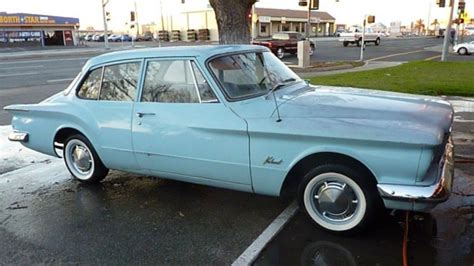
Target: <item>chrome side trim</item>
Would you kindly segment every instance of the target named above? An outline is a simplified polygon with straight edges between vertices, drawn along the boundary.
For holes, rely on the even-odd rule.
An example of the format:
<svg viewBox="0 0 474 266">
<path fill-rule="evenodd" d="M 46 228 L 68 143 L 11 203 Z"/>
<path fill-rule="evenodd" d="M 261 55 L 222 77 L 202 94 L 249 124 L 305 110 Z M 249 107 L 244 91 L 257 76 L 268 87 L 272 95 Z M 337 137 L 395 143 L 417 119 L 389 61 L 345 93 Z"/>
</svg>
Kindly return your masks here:
<svg viewBox="0 0 474 266">
<path fill-rule="evenodd" d="M 448 142 L 446 145 L 444 155 L 440 161 L 436 181 L 433 185 L 427 186 L 413 186 L 405 185 L 383 184 L 378 184 L 377 186 L 380 196 L 385 199 L 391 200 L 430 203 L 437 203 L 447 200 L 451 191 L 452 187 L 454 172 L 454 147 L 450 136 Z"/>
<path fill-rule="evenodd" d="M 8 138 L 10 141 L 27 142 L 28 142 L 29 138 L 29 133 L 25 132 L 18 131 L 14 131 L 9 134 Z"/>
</svg>

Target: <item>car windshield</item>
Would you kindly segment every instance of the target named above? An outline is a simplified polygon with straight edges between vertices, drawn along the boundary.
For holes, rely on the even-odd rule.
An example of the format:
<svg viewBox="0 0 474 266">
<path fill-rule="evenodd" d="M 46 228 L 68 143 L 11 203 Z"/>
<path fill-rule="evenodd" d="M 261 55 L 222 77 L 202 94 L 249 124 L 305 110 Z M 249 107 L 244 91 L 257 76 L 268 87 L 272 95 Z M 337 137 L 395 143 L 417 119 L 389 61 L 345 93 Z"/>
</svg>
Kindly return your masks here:
<svg viewBox="0 0 474 266">
<path fill-rule="evenodd" d="M 290 84 L 302 81 L 296 74 L 270 52 L 252 52 L 248 53 L 228 55 L 212 59 L 209 63 L 210 68 L 222 86 L 227 96 L 232 100 L 237 100 L 260 96 L 267 93 L 277 86 L 282 88 L 281 84 Z"/>
</svg>

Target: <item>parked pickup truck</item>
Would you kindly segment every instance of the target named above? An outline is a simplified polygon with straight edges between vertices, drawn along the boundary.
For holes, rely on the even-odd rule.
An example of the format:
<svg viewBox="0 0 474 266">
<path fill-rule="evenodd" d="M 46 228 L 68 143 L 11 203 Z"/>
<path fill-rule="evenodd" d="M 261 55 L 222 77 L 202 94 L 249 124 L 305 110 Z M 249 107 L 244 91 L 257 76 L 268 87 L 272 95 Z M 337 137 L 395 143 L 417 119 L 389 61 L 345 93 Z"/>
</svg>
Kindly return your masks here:
<svg viewBox="0 0 474 266">
<path fill-rule="evenodd" d="M 340 36 L 339 41 L 342 42 L 344 47 L 346 47 L 350 44 L 354 44 L 358 46 L 361 46 L 362 42 L 362 29 L 361 29 L 357 27 L 352 27 L 348 32 L 344 32 L 340 34 Z M 371 28 L 367 28 L 365 34 L 365 43 L 373 42 L 376 46 L 380 45 L 381 41 L 381 34 L 375 33 Z"/>
<path fill-rule="evenodd" d="M 252 44 L 259 45 L 267 47 L 280 59 L 284 57 L 288 53 L 293 54 L 297 54 L 297 45 L 298 41 L 301 41 L 307 39 L 301 33 L 288 31 L 279 32 L 274 34 L 270 40 L 253 41 Z M 310 57 L 314 54 L 316 46 L 314 42 L 310 41 Z"/>
</svg>

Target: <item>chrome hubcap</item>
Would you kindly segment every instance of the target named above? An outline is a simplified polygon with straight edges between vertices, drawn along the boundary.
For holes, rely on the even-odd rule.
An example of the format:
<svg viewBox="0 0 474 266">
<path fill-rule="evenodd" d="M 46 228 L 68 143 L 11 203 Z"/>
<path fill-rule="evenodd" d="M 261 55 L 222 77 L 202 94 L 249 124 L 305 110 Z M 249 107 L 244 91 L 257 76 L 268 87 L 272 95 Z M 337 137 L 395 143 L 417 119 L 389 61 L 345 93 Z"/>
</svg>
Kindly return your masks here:
<svg viewBox="0 0 474 266">
<path fill-rule="evenodd" d="M 78 139 L 74 139 L 67 142 L 65 147 L 64 154 L 65 158 L 64 158 L 68 168 L 75 177 L 82 180 L 88 180 L 92 175 L 94 171 L 94 160 L 90 148 L 82 141 Z"/>
<path fill-rule="evenodd" d="M 79 145 L 76 145 L 73 150 L 72 152 L 73 162 L 77 169 L 83 172 L 86 172 L 91 169 L 92 163 L 92 161 L 91 156 L 89 152 L 86 148 Z"/>
<path fill-rule="evenodd" d="M 312 192 L 313 203 L 313 208 L 317 211 L 319 215 L 330 221 L 340 222 L 348 220 L 354 216 L 358 203 L 357 197 L 352 189 L 346 183 L 334 181 L 325 181 L 315 186 Z"/>
<path fill-rule="evenodd" d="M 283 48 L 282 50 L 281 48 L 277 50 L 277 54 L 279 58 L 281 58 L 285 55 L 284 54 Z"/>
</svg>

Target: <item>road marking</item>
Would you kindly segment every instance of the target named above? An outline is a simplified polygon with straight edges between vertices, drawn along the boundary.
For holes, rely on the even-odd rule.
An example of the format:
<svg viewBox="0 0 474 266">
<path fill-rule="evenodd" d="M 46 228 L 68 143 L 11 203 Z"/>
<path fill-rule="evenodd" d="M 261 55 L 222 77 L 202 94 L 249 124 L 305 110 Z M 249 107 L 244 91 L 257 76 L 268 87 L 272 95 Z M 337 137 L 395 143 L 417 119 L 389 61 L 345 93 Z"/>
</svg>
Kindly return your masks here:
<svg viewBox="0 0 474 266">
<path fill-rule="evenodd" d="M 17 69 L 35 68 L 42 68 L 45 66 L 43 65 L 29 65 L 25 66 L 20 66 L 12 67 L 8 67 L 8 70 Z"/>
<path fill-rule="evenodd" d="M 37 72 L 24 72 L 26 73 L 22 73 L 10 74 L 0 75 L 0 77 L 11 77 L 17 76 L 32 75 L 40 74 Z"/>
<path fill-rule="evenodd" d="M 384 59 L 392 57 L 396 57 L 397 56 L 410 54 L 422 52 L 427 51 L 423 49 L 424 50 L 419 50 L 407 52 L 392 54 L 384 56 L 373 58 L 366 61 L 373 61 L 377 60 Z"/>
<path fill-rule="evenodd" d="M 424 59 L 424 61 L 429 61 L 433 60 L 437 58 L 440 58 L 441 56 L 442 55 L 438 55 Z"/>
<path fill-rule="evenodd" d="M 92 56 L 90 57 L 86 57 L 70 58 L 66 58 L 48 59 L 31 60 L 23 61 L 19 61 L 17 60 L 4 62 L 0 62 L 0 65 L 4 65 L 6 64 L 10 65 L 15 64 L 29 63 L 44 62 L 52 62 L 63 61 L 82 60 L 86 60 L 92 57 Z"/>
<path fill-rule="evenodd" d="M 232 266 L 249 265 L 253 263 L 266 245 L 279 233 L 287 222 L 294 216 L 298 208 L 296 202 L 297 201 L 293 201 L 256 239 L 232 264 Z"/>
<path fill-rule="evenodd" d="M 66 78 L 64 79 L 59 79 L 47 80 L 47 83 L 54 83 L 58 82 L 71 81 L 74 79 L 72 78 Z"/>
</svg>

